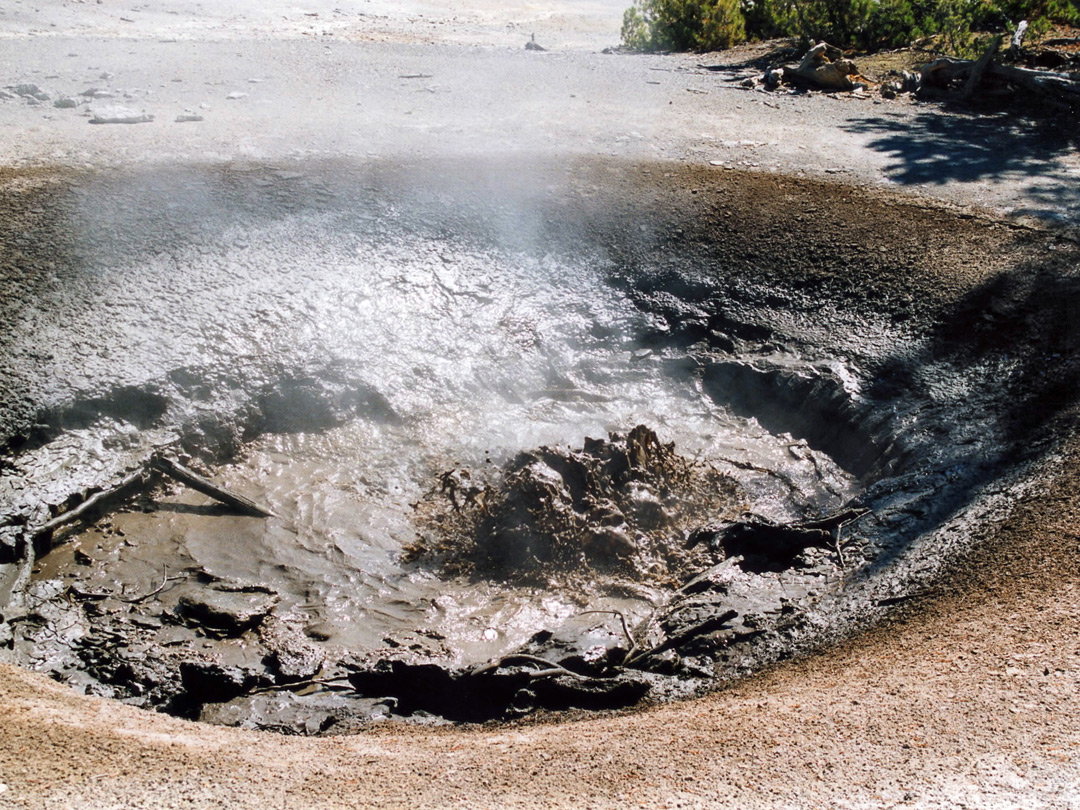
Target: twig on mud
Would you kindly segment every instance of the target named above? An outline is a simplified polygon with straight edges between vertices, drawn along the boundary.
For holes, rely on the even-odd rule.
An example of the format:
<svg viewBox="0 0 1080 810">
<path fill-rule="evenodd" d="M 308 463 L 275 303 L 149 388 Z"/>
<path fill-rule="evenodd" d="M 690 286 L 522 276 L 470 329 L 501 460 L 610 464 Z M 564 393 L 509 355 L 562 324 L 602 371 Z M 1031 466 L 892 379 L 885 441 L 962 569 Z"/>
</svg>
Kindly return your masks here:
<svg viewBox="0 0 1080 810">
<path fill-rule="evenodd" d="M 120 598 L 120 601 L 131 604 L 140 602 L 155 596 L 165 588 L 169 581 L 173 581 L 182 580 L 187 578 L 187 574 L 183 574 L 171 577 L 168 576 L 167 566 L 163 565 L 163 579 L 159 586 L 153 590 L 140 596 L 129 598 Z"/>
<path fill-rule="evenodd" d="M 608 610 L 587 610 L 575 615 L 580 616 L 594 614 L 603 614 L 614 615 L 619 618 L 623 632 L 629 644 L 626 658 L 629 659 L 639 650 L 639 645 L 629 630 L 625 616 L 621 611 L 610 609 Z"/>
<path fill-rule="evenodd" d="M 516 662 L 542 665 L 547 668 L 530 673 L 530 677 L 535 678 L 567 675 L 579 680 L 591 680 L 595 677 L 573 672 L 560 664 L 539 657 L 526 654 L 512 654 L 496 661 L 470 670 L 468 674 L 474 676 L 488 673 L 499 669 L 508 664 Z"/>
<path fill-rule="evenodd" d="M 132 604 L 144 601 L 160 593 L 170 581 L 174 581 L 186 579 L 188 575 L 184 574 L 171 577 L 168 575 L 167 566 L 163 566 L 163 579 L 159 586 L 145 594 L 133 597 L 124 597 L 114 592 L 98 592 L 84 591 L 72 585 L 68 585 L 68 591 L 81 599 L 101 599 L 114 598 L 123 603 Z"/>
<path fill-rule="evenodd" d="M 259 694 L 276 691 L 280 691 L 316 685 L 332 685 L 349 679 L 347 675 L 311 679 L 281 684 L 276 684 L 251 690 L 251 694 Z"/>
</svg>

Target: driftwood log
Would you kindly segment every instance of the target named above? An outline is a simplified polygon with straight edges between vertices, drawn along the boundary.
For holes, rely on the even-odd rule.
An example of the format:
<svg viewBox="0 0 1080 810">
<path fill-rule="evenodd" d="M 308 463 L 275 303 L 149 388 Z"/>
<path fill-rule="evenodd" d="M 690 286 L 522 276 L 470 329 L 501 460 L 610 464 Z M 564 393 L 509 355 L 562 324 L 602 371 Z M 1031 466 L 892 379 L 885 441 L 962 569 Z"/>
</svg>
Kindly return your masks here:
<svg viewBox="0 0 1080 810">
<path fill-rule="evenodd" d="M 998 36 L 979 60 L 975 61 L 945 57 L 932 61 L 921 69 L 921 85 L 923 89 L 932 87 L 950 89 L 960 85 L 962 98 L 972 99 L 988 78 L 1028 94 L 1035 101 L 1059 110 L 1080 110 L 1080 80 L 1067 73 L 1038 70 L 1003 64 L 993 61 L 1002 40 Z"/>
<path fill-rule="evenodd" d="M 31 537 L 35 539 L 44 538 L 47 543 L 54 532 L 64 526 L 78 520 L 99 506 L 103 506 L 125 495 L 134 485 L 145 477 L 145 470 L 139 469 L 127 474 L 118 482 L 107 489 L 95 493 L 86 498 L 83 502 L 71 509 L 58 515 L 31 532 Z"/>
<path fill-rule="evenodd" d="M 168 457 L 159 454 L 151 457 L 146 465 L 130 472 L 110 487 L 91 494 L 76 506 L 52 518 L 47 522 L 30 530 L 28 536 L 37 543 L 50 544 L 53 533 L 64 527 L 130 496 L 136 485 L 153 479 L 148 473 L 154 471 L 171 477 L 243 514 L 258 517 L 275 517 L 273 513 L 247 498 L 217 485 Z"/>
</svg>

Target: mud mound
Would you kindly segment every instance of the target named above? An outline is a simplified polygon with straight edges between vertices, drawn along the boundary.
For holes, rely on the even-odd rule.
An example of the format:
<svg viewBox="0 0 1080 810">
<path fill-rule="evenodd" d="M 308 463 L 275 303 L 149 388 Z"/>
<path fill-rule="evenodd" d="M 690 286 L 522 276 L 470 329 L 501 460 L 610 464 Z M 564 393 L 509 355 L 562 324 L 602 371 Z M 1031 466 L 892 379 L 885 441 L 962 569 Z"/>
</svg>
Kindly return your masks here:
<svg viewBox="0 0 1080 810">
<path fill-rule="evenodd" d="M 704 522 L 735 514 L 743 508 L 744 494 L 736 481 L 711 466 L 677 454 L 674 443 L 663 443 L 652 429 L 640 424 L 625 434 L 613 432 L 605 439 L 586 438 L 581 448 L 544 447 L 517 455 L 490 483 L 471 470 L 453 470 L 441 476 L 439 488 L 417 506 L 425 532 L 406 552 L 407 561 L 436 561 L 448 573 L 527 583 L 572 575 L 623 575 L 669 585 L 702 565 L 701 553 L 687 550 L 681 539 Z"/>
</svg>

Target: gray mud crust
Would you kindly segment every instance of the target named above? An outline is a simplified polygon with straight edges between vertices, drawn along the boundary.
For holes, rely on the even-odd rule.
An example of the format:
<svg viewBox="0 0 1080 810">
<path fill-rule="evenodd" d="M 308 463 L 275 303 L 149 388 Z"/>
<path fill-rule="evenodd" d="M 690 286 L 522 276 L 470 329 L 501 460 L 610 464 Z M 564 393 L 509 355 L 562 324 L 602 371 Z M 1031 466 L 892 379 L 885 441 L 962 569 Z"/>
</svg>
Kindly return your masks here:
<svg viewBox="0 0 1080 810">
<path fill-rule="evenodd" d="M 3 172 L 0 184 L 0 656 L 91 693 L 210 722 L 301 734 L 342 733 L 390 718 L 419 722 L 488 721 L 570 709 L 613 709 L 694 695 L 864 628 L 933 583 L 985 525 L 1037 488 L 1028 471 L 1057 457 L 1053 422 L 1077 397 L 1078 245 L 1067 236 L 839 184 L 620 161 L 518 162 L 318 163 L 160 167 L 127 173 Z M 413 533 L 393 556 L 400 583 L 501 595 L 539 549 L 513 534 L 554 504 L 563 510 L 557 571 L 538 568 L 520 584 L 564 599 L 557 611 L 461 643 L 427 620 L 384 632 L 373 618 L 334 616 L 318 576 L 362 569 L 347 549 L 300 576 L 282 550 L 318 507 L 279 497 L 257 470 L 291 469 L 290 492 L 308 486 L 297 449 L 345 435 L 429 436 L 423 379 L 469 393 L 497 391 L 506 410 L 525 406 L 588 413 L 626 393 L 607 378 L 615 357 L 638 388 L 677 380 L 710 419 L 722 417 L 774 450 L 709 454 L 726 507 L 669 521 L 646 452 L 634 496 L 599 486 L 583 501 L 573 471 L 594 475 L 616 446 L 629 459 L 633 410 L 558 447 L 529 439 L 486 450 L 497 425 L 459 418 L 452 448 L 425 456 L 394 503 L 451 528 L 433 542 Z M 547 363 L 544 380 L 512 390 L 470 352 L 464 338 L 419 372 L 349 317 L 350 307 L 370 306 L 355 291 L 368 266 L 405 268 L 386 283 L 426 291 L 391 322 L 422 320 L 428 299 L 473 306 L 461 334 L 480 333 L 507 277 L 484 275 L 501 262 L 539 274 L 586 326 L 563 343 L 605 361 L 571 373 L 551 360 L 551 333 L 511 315 L 496 320 L 509 356 Z M 240 517 L 153 474 L 152 457 L 172 453 L 208 477 L 272 502 L 273 518 Z M 833 536 L 776 555 L 764 540 L 724 547 L 732 525 L 803 525 L 844 508 L 861 516 Z M 460 518 L 480 469 L 494 492 L 515 474 L 532 501 L 503 490 L 491 512 Z M 210 521 L 217 548 L 236 548 L 228 566 L 193 546 L 198 521 Z M 333 474 L 337 489 L 371 487 L 359 457 Z M 646 543 L 625 516 L 639 507 L 653 531 Z M 662 571 L 642 562 L 663 547 L 678 561 Z M 659 448 L 680 428 L 645 424 Z M 472 550 L 447 572 L 455 538 Z M 330 501 L 339 516 L 376 508 Z M 432 330 L 402 328 L 402 340 L 426 340 Z M 54 522 L 100 495 L 75 521 Z"/>
</svg>

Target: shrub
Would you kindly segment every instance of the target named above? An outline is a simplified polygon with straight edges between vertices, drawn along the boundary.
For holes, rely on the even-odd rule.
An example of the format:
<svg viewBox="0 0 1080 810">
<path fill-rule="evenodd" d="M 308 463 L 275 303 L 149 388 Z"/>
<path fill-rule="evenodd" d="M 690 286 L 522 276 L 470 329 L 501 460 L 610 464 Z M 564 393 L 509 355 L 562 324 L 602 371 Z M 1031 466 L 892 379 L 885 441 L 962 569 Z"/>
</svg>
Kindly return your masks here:
<svg viewBox="0 0 1080 810">
<path fill-rule="evenodd" d="M 727 48 L 746 39 L 745 24 L 739 0 L 635 0 L 634 4 L 624 13 L 622 35 L 623 44 L 634 50 L 682 50 L 703 51 Z"/>
<path fill-rule="evenodd" d="M 627 47 L 638 50 L 709 50 L 729 47 L 749 37 L 757 40 L 791 35 L 807 41 L 825 40 L 837 46 L 871 50 L 904 46 L 923 37 L 936 37 L 939 49 L 970 56 L 983 46 L 989 33 L 1011 31 L 1020 20 L 1028 19 L 1032 34 L 1046 29 L 1051 22 L 1080 23 L 1080 0 L 636 0 L 623 17 L 622 40 Z"/>
</svg>

